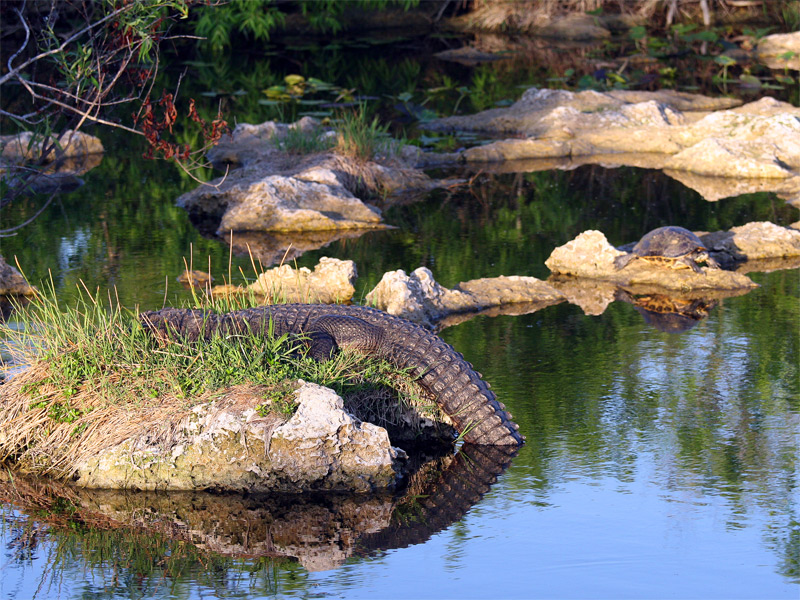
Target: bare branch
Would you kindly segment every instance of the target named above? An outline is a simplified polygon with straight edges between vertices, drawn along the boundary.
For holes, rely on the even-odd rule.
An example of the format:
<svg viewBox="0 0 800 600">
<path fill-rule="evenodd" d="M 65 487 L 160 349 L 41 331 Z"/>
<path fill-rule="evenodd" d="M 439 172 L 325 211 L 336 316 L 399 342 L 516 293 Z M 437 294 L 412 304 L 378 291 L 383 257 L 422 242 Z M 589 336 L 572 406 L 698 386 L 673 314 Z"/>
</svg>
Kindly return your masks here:
<svg viewBox="0 0 800 600">
<path fill-rule="evenodd" d="M 131 5 L 127 5 L 115 10 L 96 22 L 90 24 L 71 36 L 58 47 L 41 53 L 29 59 L 20 65 L 12 68 L 9 63 L 9 72 L 0 78 L 0 85 L 13 78 L 19 78 L 19 73 L 30 65 L 46 57 L 64 52 L 65 48 L 72 42 L 84 34 L 91 31 L 100 25 L 122 13 L 130 9 Z"/>
<path fill-rule="evenodd" d="M 32 89 L 26 80 L 20 80 L 23 85 L 29 93 L 35 99 L 44 100 L 60 107 L 67 111 L 86 118 L 93 122 L 106 125 L 124 130 L 139 135 L 144 135 L 140 131 L 123 125 L 118 123 L 111 122 L 100 118 L 91 116 L 88 111 L 82 111 L 78 108 L 51 98 L 45 97 L 38 94 Z M 43 86 L 43 84 L 37 84 L 35 85 Z"/>
<path fill-rule="evenodd" d="M 25 47 L 26 48 L 30 38 L 30 30 L 26 21 L 22 13 L 18 8 L 14 7 L 14 9 L 18 16 L 25 30 L 25 39 L 21 47 L 9 58 L 7 62 L 8 70 L 11 71 L 12 69 L 12 63 L 15 58 L 24 51 Z"/>
</svg>

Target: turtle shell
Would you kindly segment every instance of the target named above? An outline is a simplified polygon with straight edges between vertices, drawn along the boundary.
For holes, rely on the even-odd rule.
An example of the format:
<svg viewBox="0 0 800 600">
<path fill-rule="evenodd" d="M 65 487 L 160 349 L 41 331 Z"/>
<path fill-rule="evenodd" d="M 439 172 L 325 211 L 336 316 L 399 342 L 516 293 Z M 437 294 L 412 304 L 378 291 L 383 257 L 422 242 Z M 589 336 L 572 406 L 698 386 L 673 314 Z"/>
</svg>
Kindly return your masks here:
<svg viewBox="0 0 800 600">
<path fill-rule="evenodd" d="M 644 235 L 632 249 L 632 253 L 640 257 L 680 258 L 688 255 L 698 250 L 706 250 L 701 241 L 692 231 L 676 226 L 665 226 L 653 230 Z"/>
</svg>

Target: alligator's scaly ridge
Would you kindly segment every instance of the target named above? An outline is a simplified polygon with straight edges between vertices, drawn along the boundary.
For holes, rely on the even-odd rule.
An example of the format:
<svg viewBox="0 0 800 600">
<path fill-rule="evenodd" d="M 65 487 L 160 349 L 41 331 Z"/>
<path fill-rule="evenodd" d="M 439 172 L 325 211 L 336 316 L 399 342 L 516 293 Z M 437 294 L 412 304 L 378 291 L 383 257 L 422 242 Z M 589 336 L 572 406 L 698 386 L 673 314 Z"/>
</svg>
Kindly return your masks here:
<svg viewBox="0 0 800 600">
<path fill-rule="evenodd" d="M 216 332 L 225 335 L 246 332 L 265 334 L 270 331 L 277 337 L 287 334 L 305 334 L 311 339 L 311 355 L 322 361 L 340 346 L 350 346 L 383 359 L 402 369 L 410 369 L 420 385 L 432 394 L 441 408 L 451 419 L 465 442 L 484 445 L 521 445 L 524 441 L 510 415 L 486 383 L 459 352 L 436 335 L 414 323 L 370 307 L 315 304 L 284 304 L 247 309 L 221 314 L 200 310 L 170 308 L 142 313 L 139 318 L 145 327 L 160 336 L 175 334 L 189 340 L 207 338 Z"/>
</svg>

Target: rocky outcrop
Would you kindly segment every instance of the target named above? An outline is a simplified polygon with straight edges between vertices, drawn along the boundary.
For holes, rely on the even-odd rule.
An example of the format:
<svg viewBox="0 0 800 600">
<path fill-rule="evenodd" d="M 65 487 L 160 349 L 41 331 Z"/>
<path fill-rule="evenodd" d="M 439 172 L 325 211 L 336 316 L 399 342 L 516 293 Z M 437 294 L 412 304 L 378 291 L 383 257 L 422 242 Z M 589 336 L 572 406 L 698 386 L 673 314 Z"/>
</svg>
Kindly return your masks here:
<svg viewBox="0 0 800 600">
<path fill-rule="evenodd" d="M 404 163 L 399 152 L 367 162 L 347 158 L 329 150 L 306 155 L 292 155 L 280 149 L 281 143 L 291 131 L 301 131 L 306 135 L 322 139 L 336 134 L 321 128 L 318 122 L 306 118 L 290 126 L 267 122 L 260 125 L 240 124 L 231 136 L 223 139 L 208 155 L 215 163 L 234 163 L 241 166 L 221 177 L 179 197 L 176 203 L 187 210 L 193 220 L 207 228 L 210 221 L 218 234 L 235 231 L 292 232 L 357 230 L 383 228 L 380 209 L 363 201 L 395 199 L 423 194 L 441 184 L 432 180 L 420 171 Z"/>
<path fill-rule="evenodd" d="M 623 286 L 645 286 L 649 288 L 686 291 L 729 290 L 749 289 L 758 286 L 744 275 L 719 269 L 702 268 L 703 274 L 698 274 L 689 269 L 672 269 L 638 260 L 619 270 L 614 266 L 614 259 L 625 254 L 611 245 L 600 231 L 591 230 L 582 233 L 566 244 L 555 249 L 545 263 L 554 275 L 563 275 L 608 281 Z"/>
<path fill-rule="evenodd" d="M 246 287 L 225 286 L 213 288 L 211 294 L 251 293 L 264 298 L 265 303 L 292 302 L 317 303 L 338 303 L 349 302 L 355 291 L 354 284 L 357 274 L 354 261 L 323 257 L 312 271 L 306 267 L 295 269 L 287 264 L 262 272 L 253 283 Z"/>
<path fill-rule="evenodd" d="M 360 492 L 393 487 L 401 471 L 403 452 L 391 446 L 386 431 L 369 423 L 362 423 L 343 411 L 342 400 L 332 390 L 305 382 L 295 393 L 296 411 L 287 421 L 278 414 L 261 415 L 258 407 L 270 404 L 255 390 L 232 389 L 217 400 L 195 406 L 166 443 L 162 437 L 142 434 L 94 454 L 76 465 L 74 479 L 78 486 L 92 488 L 159 490 L 190 490 L 207 489 L 254 492 L 295 492 L 313 490 L 334 490 Z"/>
<path fill-rule="evenodd" d="M 756 50 L 756 55 L 758 59 L 772 69 L 788 69 L 800 71 L 800 32 L 792 32 L 794 33 L 776 34 L 770 35 L 759 40 Z"/>
<path fill-rule="evenodd" d="M 614 91 L 608 92 L 585 91 L 577 93 L 561 90 L 531 88 L 511 107 L 488 110 L 475 115 L 450 117 L 433 121 L 429 127 L 440 130 L 472 130 L 515 138 L 470 148 L 460 154 L 466 162 L 514 161 L 524 159 L 588 156 L 601 156 L 611 164 L 642 166 L 717 177 L 744 178 L 766 178 L 791 182 L 770 185 L 771 190 L 777 185 L 800 194 L 800 108 L 767 97 L 737 108 L 738 99 L 714 98 L 666 90 L 657 92 Z M 646 165 L 640 164 L 642 153 L 646 153 Z"/>
<path fill-rule="evenodd" d="M 244 168 L 235 170 L 224 177 L 202 186 L 178 198 L 177 205 L 187 210 L 193 220 L 205 220 L 219 216 L 218 234 L 233 231 L 303 231 L 377 228 L 381 226 L 381 213 L 377 208 L 365 204 L 344 186 L 333 169 L 317 164 L 309 169 L 287 174 L 273 174 L 267 169 Z"/>
<path fill-rule="evenodd" d="M 532 277 L 513 276 L 479 279 L 461 283 L 451 289 L 445 288 L 435 281 L 430 270 L 422 266 L 409 275 L 402 270 L 387 272 L 378 284 L 366 297 L 367 302 L 391 314 L 405 318 L 431 328 L 447 316 L 468 313 L 472 315 L 493 307 L 500 307 L 525 305 L 527 313 L 563 301 L 562 295 L 546 283 Z"/>
</svg>

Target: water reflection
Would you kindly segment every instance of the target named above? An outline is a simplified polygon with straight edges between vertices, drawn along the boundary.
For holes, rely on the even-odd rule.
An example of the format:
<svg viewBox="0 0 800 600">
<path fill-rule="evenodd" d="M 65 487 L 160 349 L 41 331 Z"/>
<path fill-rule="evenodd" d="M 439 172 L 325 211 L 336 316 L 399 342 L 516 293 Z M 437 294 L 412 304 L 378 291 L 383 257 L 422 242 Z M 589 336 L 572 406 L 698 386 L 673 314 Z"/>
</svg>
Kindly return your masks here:
<svg viewBox="0 0 800 600">
<path fill-rule="evenodd" d="M 710 311 L 717 305 L 717 301 L 712 299 L 672 297 L 668 295 L 659 293 L 636 295 L 630 293 L 620 288 L 617 292 L 617 299 L 633 305 L 647 324 L 665 333 L 683 333 L 695 327 L 700 321 L 708 316 Z"/>
<path fill-rule="evenodd" d="M 212 494 L 205 492 L 165 493 L 88 490 L 46 480 L 5 473 L 0 479 L 0 497 L 4 501 L 5 539 L 15 561 L 27 561 L 38 555 L 43 545 L 52 547 L 43 576 L 59 580 L 68 564 L 61 563 L 77 531 L 85 564 L 102 580 L 113 569 L 115 578 L 124 578 L 137 569 L 137 553 L 150 554 L 150 578 L 159 570 L 170 576 L 170 563 L 187 554 L 200 563 L 222 557 L 251 560 L 268 557 L 277 565 L 283 560 L 298 561 L 307 572 L 335 569 L 349 558 L 422 543 L 459 520 L 485 495 L 510 464 L 516 453 L 516 448 L 463 446 L 457 453 L 415 453 L 416 469 L 401 494 L 349 495 L 330 494 L 249 496 Z M 118 544 L 125 541 L 111 556 L 105 554 L 110 544 Z M 27 518 L 9 507 L 19 507 Z M 190 550 L 180 544 L 191 544 Z"/>
</svg>

